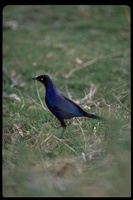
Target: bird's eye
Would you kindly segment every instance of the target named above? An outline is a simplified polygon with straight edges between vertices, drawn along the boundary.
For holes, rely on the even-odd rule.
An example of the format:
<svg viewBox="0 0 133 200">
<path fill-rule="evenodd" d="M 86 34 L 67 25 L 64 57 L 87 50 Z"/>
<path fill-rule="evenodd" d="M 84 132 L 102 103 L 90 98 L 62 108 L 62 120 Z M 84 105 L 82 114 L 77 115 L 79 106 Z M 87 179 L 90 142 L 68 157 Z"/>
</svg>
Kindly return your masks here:
<svg viewBox="0 0 133 200">
<path fill-rule="evenodd" d="M 41 81 L 43 81 L 43 78 L 41 78 Z"/>
</svg>

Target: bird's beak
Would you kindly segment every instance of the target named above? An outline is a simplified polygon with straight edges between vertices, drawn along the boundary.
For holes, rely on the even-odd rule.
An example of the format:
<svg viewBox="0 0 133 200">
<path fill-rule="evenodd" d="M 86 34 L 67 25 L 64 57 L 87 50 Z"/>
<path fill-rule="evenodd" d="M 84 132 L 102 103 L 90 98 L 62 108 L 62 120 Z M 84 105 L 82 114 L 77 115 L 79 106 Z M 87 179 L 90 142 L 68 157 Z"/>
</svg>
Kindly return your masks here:
<svg viewBox="0 0 133 200">
<path fill-rule="evenodd" d="M 32 78 L 33 80 L 37 80 L 37 78 Z"/>
</svg>

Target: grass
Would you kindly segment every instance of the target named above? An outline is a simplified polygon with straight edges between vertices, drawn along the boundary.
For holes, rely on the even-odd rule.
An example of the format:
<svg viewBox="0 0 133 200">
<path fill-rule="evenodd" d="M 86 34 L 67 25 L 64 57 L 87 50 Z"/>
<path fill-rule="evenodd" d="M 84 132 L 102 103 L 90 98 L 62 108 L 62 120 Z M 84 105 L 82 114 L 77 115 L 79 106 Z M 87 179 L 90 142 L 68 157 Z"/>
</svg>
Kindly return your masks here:
<svg viewBox="0 0 133 200">
<path fill-rule="evenodd" d="M 131 195 L 131 152 L 130 148 L 131 144 L 130 131 L 131 124 L 130 119 L 130 29 L 130 9 L 126 6 L 78 6 L 6 6 L 3 10 L 3 68 L 8 73 L 3 72 L 3 141 L 2 145 L 3 161 L 3 196 L 6 197 L 74 197 L 126 197 Z M 65 96 L 70 97 L 88 112 L 95 113 L 107 119 L 103 122 L 86 118 L 70 119 L 68 125 L 65 133 L 66 141 L 60 140 L 61 128 L 59 123 L 55 117 L 49 112 L 44 102 L 44 87 L 39 83 L 32 82 L 31 78 L 43 74 L 48 74 Z"/>
</svg>

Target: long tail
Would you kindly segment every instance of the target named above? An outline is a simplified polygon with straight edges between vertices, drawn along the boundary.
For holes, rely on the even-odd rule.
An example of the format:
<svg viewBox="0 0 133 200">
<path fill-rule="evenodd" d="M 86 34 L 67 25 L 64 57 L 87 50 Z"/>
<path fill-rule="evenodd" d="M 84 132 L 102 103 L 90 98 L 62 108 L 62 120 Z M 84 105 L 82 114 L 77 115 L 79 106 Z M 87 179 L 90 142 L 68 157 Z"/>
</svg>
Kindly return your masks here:
<svg viewBox="0 0 133 200">
<path fill-rule="evenodd" d="M 87 117 L 95 119 L 103 120 L 103 117 L 98 116 L 98 115 L 87 113 L 85 112 L 84 116 Z"/>
</svg>

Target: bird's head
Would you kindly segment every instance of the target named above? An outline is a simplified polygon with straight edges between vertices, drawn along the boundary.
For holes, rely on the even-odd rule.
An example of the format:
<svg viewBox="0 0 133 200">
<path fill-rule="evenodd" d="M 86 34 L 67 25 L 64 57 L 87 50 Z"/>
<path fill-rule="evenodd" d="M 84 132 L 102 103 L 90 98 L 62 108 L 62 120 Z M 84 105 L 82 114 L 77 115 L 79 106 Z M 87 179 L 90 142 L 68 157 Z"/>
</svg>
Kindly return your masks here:
<svg viewBox="0 0 133 200">
<path fill-rule="evenodd" d="M 31 79 L 36 80 L 42 83 L 46 86 L 46 84 L 47 84 L 49 80 L 51 80 L 49 76 L 47 75 L 41 75 L 39 76 Z"/>
</svg>

